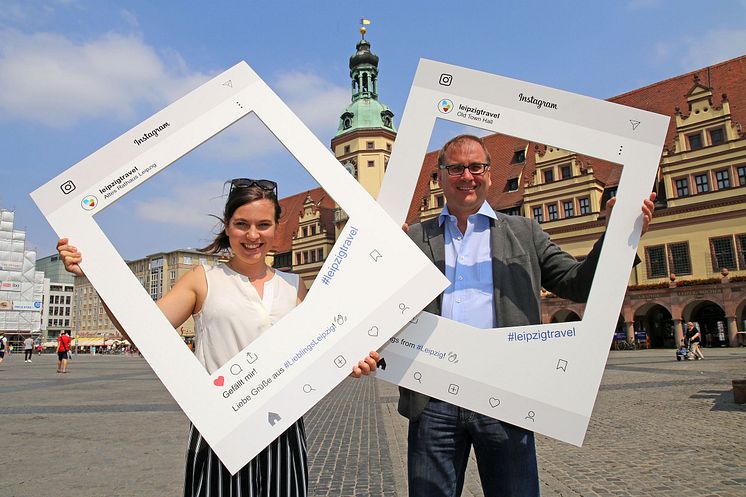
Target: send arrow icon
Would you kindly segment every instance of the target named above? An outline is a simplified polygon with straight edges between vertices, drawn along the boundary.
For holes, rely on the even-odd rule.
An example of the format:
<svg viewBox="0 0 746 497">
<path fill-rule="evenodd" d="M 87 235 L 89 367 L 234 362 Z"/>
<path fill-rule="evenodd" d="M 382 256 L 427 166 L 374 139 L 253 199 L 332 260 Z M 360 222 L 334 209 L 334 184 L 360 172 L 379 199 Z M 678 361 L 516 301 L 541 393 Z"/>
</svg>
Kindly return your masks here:
<svg viewBox="0 0 746 497">
<path fill-rule="evenodd" d="M 270 411 L 269 413 L 268 411 L 268 421 L 272 427 L 273 426 L 274 426 L 276 422 L 280 421 L 282 417 L 278 414 Z"/>
</svg>

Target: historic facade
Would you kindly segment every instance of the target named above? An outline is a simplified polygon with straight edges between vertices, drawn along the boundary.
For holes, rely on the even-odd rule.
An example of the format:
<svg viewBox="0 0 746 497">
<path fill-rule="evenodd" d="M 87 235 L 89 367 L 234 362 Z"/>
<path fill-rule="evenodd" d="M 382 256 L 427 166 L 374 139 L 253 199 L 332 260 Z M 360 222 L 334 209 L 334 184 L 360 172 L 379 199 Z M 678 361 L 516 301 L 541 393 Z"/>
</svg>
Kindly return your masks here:
<svg viewBox="0 0 746 497">
<path fill-rule="evenodd" d="M 218 255 L 209 255 L 189 248 L 170 252 L 152 254 L 143 258 L 127 262 L 127 265 L 154 301 L 160 298 L 173 287 L 178 279 L 197 265 L 216 265 L 222 258 Z M 76 277 L 73 298 L 73 318 L 72 322 L 74 345 L 79 348 L 100 345 L 110 345 L 113 340 L 122 338 L 106 314 L 100 297 L 86 277 Z M 176 331 L 187 340 L 194 336 L 194 325 L 191 317 Z"/>
<path fill-rule="evenodd" d="M 656 213 L 651 228 L 640 243 L 638 254 L 642 262 L 631 271 L 629 286 L 619 318 L 618 338 L 634 339 L 654 347 L 673 347 L 681 341 L 684 321 L 698 322 L 707 346 L 746 344 L 746 338 L 746 244 L 746 142 L 741 125 L 746 119 L 746 57 L 740 57 L 614 97 L 610 101 L 672 116 L 656 184 L 650 188 L 657 192 Z M 622 166 L 543 144 L 495 134 L 484 138 L 492 159 L 492 187 L 487 200 L 498 212 L 535 218 L 559 245 L 580 259 L 585 256 L 604 230 L 606 201 L 615 195 L 622 176 Z M 378 58 L 370 52 L 370 44 L 363 38 L 351 58 L 352 102 L 341 115 L 338 131 L 330 146 L 338 158 L 373 196 L 377 195 L 396 134 L 391 112 L 377 101 Z M 281 200 L 291 217 L 274 265 L 300 273 L 310 286 L 346 217 L 321 188 Z M 437 150 L 426 155 L 407 219 L 410 224 L 438 215 L 445 201 L 436 174 Z M 543 298 L 544 322 L 577 320 L 585 307 L 547 294 Z M 317 225 L 316 231 L 302 229 L 306 225 Z"/>
<path fill-rule="evenodd" d="M 684 321 L 698 322 L 705 346 L 743 345 L 746 326 L 746 143 L 741 124 L 746 118 L 746 57 L 740 57 L 615 97 L 609 100 L 672 116 L 656 184 L 651 186 L 658 194 L 655 217 L 637 252 L 642 262 L 633 269 L 619 320 L 619 335 L 657 347 L 673 347 L 681 341 Z M 621 166 L 546 145 L 495 134 L 484 138 L 492 159 L 492 187 L 487 200 L 497 211 L 530 217 L 540 222 L 555 242 L 577 257 L 583 257 L 603 232 L 605 202 L 615 195 L 623 172 Z M 437 151 L 427 154 L 407 221 L 412 222 L 437 215 L 444 202 L 435 171 Z M 544 322 L 577 320 L 584 307 L 547 294 L 543 300 Z"/>
</svg>

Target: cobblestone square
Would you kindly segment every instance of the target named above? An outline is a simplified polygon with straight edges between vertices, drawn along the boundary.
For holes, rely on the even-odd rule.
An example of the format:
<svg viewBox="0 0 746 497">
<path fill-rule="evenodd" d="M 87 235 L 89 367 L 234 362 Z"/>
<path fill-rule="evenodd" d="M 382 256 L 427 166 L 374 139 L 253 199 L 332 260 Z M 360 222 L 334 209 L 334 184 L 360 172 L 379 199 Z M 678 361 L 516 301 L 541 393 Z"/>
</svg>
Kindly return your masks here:
<svg viewBox="0 0 746 497">
<path fill-rule="evenodd" d="M 24 363 L 21 355 L 15 354 L 0 365 L 0 496 L 29 497 L 171 496 L 180 495 L 188 421 L 142 358 L 121 356 L 76 356 L 71 362 L 69 375 L 56 374 L 53 355 L 35 356 L 32 364 Z M 734 405 L 730 380 L 746 377 L 746 348 L 705 349 L 706 360 L 676 362 L 673 350 L 611 352 L 584 446 L 578 448 L 540 436 L 537 441 L 543 496 L 710 496 L 733 497 L 746 495 L 746 405 Z M 397 387 L 374 379 L 346 380 L 305 416 L 310 453 L 311 496 L 406 496 L 406 421 L 396 413 Z M 474 461 L 470 462 L 464 493 L 466 497 L 482 495 Z"/>
</svg>

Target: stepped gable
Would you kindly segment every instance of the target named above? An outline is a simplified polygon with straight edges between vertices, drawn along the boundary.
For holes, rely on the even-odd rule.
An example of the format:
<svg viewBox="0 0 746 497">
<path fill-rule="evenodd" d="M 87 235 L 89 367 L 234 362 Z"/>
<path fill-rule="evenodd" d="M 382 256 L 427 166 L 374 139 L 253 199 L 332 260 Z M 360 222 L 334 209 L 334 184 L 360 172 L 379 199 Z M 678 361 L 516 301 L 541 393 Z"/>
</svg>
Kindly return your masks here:
<svg viewBox="0 0 746 497">
<path fill-rule="evenodd" d="M 674 137 L 676 132 L 674 115 L 678 106 L 683 115 L 688 115 L 688 108 L 686 96 L 693 87 L 695 75 L 699 77 L 700 84 L 712 88 L 713 100 L 712 104 L 716 107 L 722 107 L 723 94 L 727 94 L 733 122 L 746 125 L 746 55 L 720 63 L 699 69 L 610 98 L 609 101 L 642 109 L 666 115 L 672 116 L 665 142 L 665 146 L 673 151 Z"/>
<path fill-rule="evenodd" d="M 319 207 L 321 212 L 321 227 L 334 237 L 334 214 L 335 202 L 325 191 L 321 186 L 313 189 L 305 191 L 280 199 L 280 204 L 282 209 L 282 213 L 275 237 L 275 245 L 274 250 L 278 253 L 285 253 L 291 251 L 292 241 L 297 232 L 299 223 L 299 214 L 307 197 L 310 196 L 314 203 L 320 203 Z"/>
</svg>

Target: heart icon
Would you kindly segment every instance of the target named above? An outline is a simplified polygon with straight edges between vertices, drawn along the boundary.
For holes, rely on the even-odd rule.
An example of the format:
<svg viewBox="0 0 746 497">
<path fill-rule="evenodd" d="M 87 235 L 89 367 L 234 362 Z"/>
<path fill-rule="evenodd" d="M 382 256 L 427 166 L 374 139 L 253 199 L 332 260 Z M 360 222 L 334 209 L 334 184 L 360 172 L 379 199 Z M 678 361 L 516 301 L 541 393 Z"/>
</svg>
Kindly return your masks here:
<svg viewBox="0 0 746 497">
<path fill-rule="evenodd" d="M 497 398 L 491 397 L 489 400 L 490 405 L 493 409 L 494 408 L 500 405 L 500 400 Z"/>
<path fill-rule="evenodd" d="M 378 336 L 379 330 L 377 326 L 372 326 L 368 331 L 368 335 L 371 336 Z"/>
<path fill-rule="evenodd" d="M 224 384 L 224 376 L 221 375 L 214 380 L 213 384 L 221 388 Z"/>
</svg>

